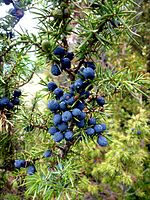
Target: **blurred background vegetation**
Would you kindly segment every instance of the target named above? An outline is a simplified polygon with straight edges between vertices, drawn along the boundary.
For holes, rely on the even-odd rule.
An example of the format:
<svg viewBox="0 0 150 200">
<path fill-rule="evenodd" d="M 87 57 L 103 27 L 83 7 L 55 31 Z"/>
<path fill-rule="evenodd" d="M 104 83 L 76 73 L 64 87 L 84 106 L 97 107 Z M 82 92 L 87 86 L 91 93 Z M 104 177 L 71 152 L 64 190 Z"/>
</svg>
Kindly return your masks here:
<svg viewBox="0 0 150 200">
<path fill-rule="evenodd" d="M 11 16 L 1 19 L 4 23 L 0 25 L 0 97 L 5 96 L 12 98 L 13 90 L 19 87 L 22 91 L 20 103 L 13 111 L 8 110 L 4 112 L 0 111 L 0 170 L 1 174 L 0 183 L 0 199 L 5 200 L 29 199 L 44 200 L 54 199 L 115 200 L 148 200 L 150 193 L 150 170 L 149 166 L 150 136 L 149 132 L 150 116 L 149 92 L 150 52 L 150 0 L 120 1 L 106 0 L 102 1 L 95 0 L 73 1 L 42 1 L 21 1 L 19 9 L 28 10 L 34 14 L 39 22 L 37 26 L 37 33 L 30 33 L 27 29 L 20 32 L 15 31 L 15 27 Z M 109 143 L 108 147 L 100 147 L 94 141 L 87 138 L 78 142 L 71 147 L 66 157 L 62 159 L 60 155 L 60 150 L 51 138 L 47 130 L 52 124 L 52 115 L 47 108 L 47 101 L 54 96 L 47 90 L 47 83 L 52 80 L 67 89 L 70 84 L 67 73 L 62 73 L 59 77 L 55 77 L 50 74 L 50 66 L 54 59 L 52 52 L 58 44 L 75 53 L 73 64 L 75 66 L 84 60 L 93 60 L 96 64 L 96 77 L 93 92 L 99 91 L 99 95 L 105 96 L 106 104 L 102 113 L 96 112 L 92 114 L 101 123 L 106 123 L 107 127 L 105 135 Z M 33 176 L 26 175 L 26 169 L 14 169 L 14 159 L 24 159 L 34 164 L 37 171 Z M 43 153 L 48 149 L 52 149 L 54 156 L 49 158 L 43 158 Z M 50 41 L 48 48 L 44 49 L 41 43 L 46 40 Z M 16 36 L 10 37 L 8 33 L 12 32 Z M 0 1 L 2 7 L 5 1 Z"/>
</svg>

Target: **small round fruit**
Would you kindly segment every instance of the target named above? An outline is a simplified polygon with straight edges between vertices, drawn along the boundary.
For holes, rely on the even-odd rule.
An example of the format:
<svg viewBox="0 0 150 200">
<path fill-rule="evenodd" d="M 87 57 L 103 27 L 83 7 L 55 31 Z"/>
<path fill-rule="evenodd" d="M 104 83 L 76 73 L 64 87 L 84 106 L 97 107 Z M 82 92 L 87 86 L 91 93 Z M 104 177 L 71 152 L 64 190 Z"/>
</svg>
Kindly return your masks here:
<svg viewBox="0 0 150 200">
<path fill-rule="evenodd" d="M 61 111 L 66 111 L 67 107 L 66 103 L 67 102 L 64 101 L 60 102 L 59 106 Z"/>
<path fill-rule="evenodd" d="M 54 93 L 58 99 L 59 98 L 63 95 L 63 90 L 61 88 L 56 88 L 54 91 Z"/>
<path fill-rule="evenodd" d="M 86 91 L 82 91 L 80 94 L 80 95 L 82 98 L 83 99 L 87 99 L 90 95 L 90 93 L 87 89 Z"/>
<path fill-rule="evenodd" d="M 72 97 L 70 98 L 65 102 L 69 105 L 73 105 L 75 101 L 75 99 L 76 98 Z"/>
<path fill-rule="evenodd" d="M 25 160 L 21 160 L 19 159 L 20 160 L 15 160 L 14 164 L 15 168 L 21 169 L 19 168 L 23 167 L 24 168 L 26 164 L 26 161 Z"/>
<path fill-rule="evenodd" d="M 103 97 L 99 96 L 99 98 L 98 96 L 96 100 L 98 104 L 98 105 L 103 106 L 105 103 L 105 99 Z"/>
<path fill-rule="evenodd" d="M 48 150 L 44 152 L 43 156 L 46 158 L 50 157 L 52 155 L 52 151 L 50 150 Z"/>
<path fill-rule="evenodd" d="M 65 54 L 65 49 L 63 47 L 57 46 L 59 47 L 56 47 L 54 51 L 53 50 L 54 55 L 61 57 L 63 57 Z"/>
<path fill-rule="evenodd" d="M 139 135 L 142 133 L 139 129 L 137 132 L 138 136 Z"/>
<path fill-rule="evenodd" d="M 79 101 L 78 101 L 76 105 L 76 108 L 80 109 L 82 111 L 84 109 L 85 105 L 83 102 Z"/>
<path fill-rule="evenodd" d="M 71 141 L 73 138 L 73 132 L 72 131 L 69 131 L 65 132 L 64 136 L 67 141 Z"/>
<path fill-rule="evenodd" d="M 54 135 L 57 131 L 58 133 L 58 129 L 55 127 L 53 126 L 49 128 L 48 131 L 51 135 Z"/>
<path fill-rule="evenodd" d="M 88 128 L 86 131 L 86 134 L 89 135 L 93 135 L 95 132 L 96 131 L 92 128 Z"/>
<path fill-rule="evenodd" d="M 62 115 L 62 120 L 63 122 L 67 122 L 71 120 L 72 118 L 73 117 L 71 112 L 69 111 L 65 111 Z"/>
<path fill-rule="evenodd" d="M 83 89 L 83 80 L 81 79 L 77 79 L 74 83 L 74 87 L 78 92 L 82 87 Z"/>
<path fill-rule="evenodd" d="M 76 124 L 77 127 L 82 128 L 85 126 L 85 120 L 83 119 L 84 120 L 77 121 Z"/>
<path fill-rule="evenodd" d="M 71 12 L 69 8 L 65 8 L 63 13 L 63 17 L 66 18 L 68 18 L 70 16 Z"/>
<path fill-rule="evenodd" d="M 95 73 L 93 69 L 89 67 L 85 68 L 83 71 L 83 75 L 85 79 L 92 79 L 90 80 L 94 79 L 95 75 Z"/>
<path fill-rule="evenodd" d="M 96 118 L 90 118 L 88 121 L 88 125 L 96 125 Z"/>
<path fill-rule="evenodd" d="M 61 123 L 62 119 L 62 116 L 59 114 L 55 114 L 53 118 L 53 121 L 55 126 Z"/>
<path fill-rule="evenodd" d="M 62 69 L 70 69 L 71 67 L 71 62 L 69 58 L 62 58 L 61 61 L 61 65 Z"/>
<path fill-rule="evenodd" d="M 29 175 L 33 175 L 36 171 L 35 167 L 36 166 L 32 165 L 28 167 L 27 174 Z"/>
<path fill-rule="evenodd" d="M 63 12 L 62 14 L 62 10 L 56 8 L 56 9 L 52 11 L 52 14 L 55 19 L 62 18 Z"/>
<path fill-rule="evenodd" d="M 73 25 L 72 27 L 69 23 L 66 27 L 66 31 L 71 32 L 73 29 Z M 66 55 L 66 57 L 67 57 L 67 56 Z"/>
<path fill-rule="evenodd" d="M 96 67 L 94 63 L 94 62 L 87 61 L 89 62 L 85 62 L 85 67 L 89 67 L 93 69 L 94 71 L 96 68 Z"/>
<path fill-rule="evenodd" d="M 100 135 L 98 137 L 97 143 L 101 146 L 103 147 L 108 145 L 108 141 L 107 140 L 104 136 Z"/>
<path fill-rule="evenodd" d="M 24 13 L 23 9 L 16 8 L 12 8 L 9 10 L 9 14 L 15 17 L 20 20 L 24 15 Z"/>
<path fill-rule="evenodd" d="M 63 132 L 64 130 L 65 132 L 68 128 L 68 124 L 64 122 L 62 122 L 62 123 L 57 125 L 58 129 Z"/>
<path fill-rule="evenodd" d="M 53 140 L 56 142 L 60 142 L 64 137 L 64 135 L 60 132 L 56 132 L 53 136 Z"/>
<path fill-rule="evenodd" d="M 7 105 L 7 109 L 9 110 L 13 109 L 14 105 L 13 103 L 9 101 L 9 103 Z"/>
<path fill-rule="evenodd" d="M 53 64 L 51 68 L 51 73 L 55 76 L 57 76 L 61 74 L 61 71 L 59 66 L 55 64 Z"/>
<path fill-rule="evenodd" d="M 78 117 L 76 116 L 81 116 L 82 114 L 81 110 L 77 108 L 74 108 L 72 111 L 73 116 Z"/>
<path fill-rule="evenodd" d="M 102 123 L 103 124 L 99 124 L 102 126 L 104 132 L 106 129 L 106 124 Z"/>
<path fill-rule="evenodd" d="M 7 106 L 8 103 L 9 105 L 9 99 L 6 97 L 2 97 L 0 100 L 0 107 L 3 108 Z"/>
<path fill-rule="evenodd" d="M 15 97 L 12 101 L 13 104 L 15 105 L 19 105 L 20 103 L 20 99 L 17 97 Z"/>
<path fill-rule="evenodd" d="M 14 89 L 13 96 L 16 97 L 20 97 L 21 95 L 21 90 L 20 89 L 16 89 L 15 91 Z"/>
<path fill-rule="evenodd" d="M 44 42 L 43 40 L 41 46 L 44 51 L 48 51 L 50 46 L 50 42 L 48 40 L 44 40 Z"/>
<path fill-rule="evenodd" d="M 102 124 L 98 124 L 94 126 L 94 129 L 96 133 L 101 133 L 103 131 L 103 127 L 100 125 Z"/>
<path fill-rule="evenodd" d="M 72 97 L 70 93 L 64 93 L 62 97 L 59 99 L 62 101 L 70 99 Z"/>
<path fill-rule="evenodd" d="M 50 100 L 48 103 L 48 108 L 52 111 L 54 112 L 58 110 L 59 108 L 59 103 L 55 100 Z"/>
<path fill-rule="evenodd" d="M 63 8 L 67 8 L 68 6 L 65 2 L 61 2 L 60 7 Z"/>
<path fill-rule="evenodd" d="M 49 91 L 54 91 L 57 87 L 56 83 L 53 82 L 49 82 L 47 85 Z"/>
<path fill-rule="evenodd" d="M 79 120 L 81 120 L 85 119 L 86 115 L 86 113 L 85 112 L 81 112 L 81 113 L 78 117 Z"/>
<path fill-rule="evenodd" d="M 12 3 L 12 0 L 3 0 L 3 1 L 6 5 L 10 5 L 8 4 Z"/>
<path fill-rule="evenodd" d="M 67 52 L 66 55 L 66 57 L 70 59 L 71 60 L 73 60 L 74 56 L 74 53 L 72 52 Z"/>
<path fill-rule="evenodd" d="M 23 9 L 16 9 L 16 16 L 19 20 L 20 19 L 24 16 L 24 12 Z"/>
</svg>

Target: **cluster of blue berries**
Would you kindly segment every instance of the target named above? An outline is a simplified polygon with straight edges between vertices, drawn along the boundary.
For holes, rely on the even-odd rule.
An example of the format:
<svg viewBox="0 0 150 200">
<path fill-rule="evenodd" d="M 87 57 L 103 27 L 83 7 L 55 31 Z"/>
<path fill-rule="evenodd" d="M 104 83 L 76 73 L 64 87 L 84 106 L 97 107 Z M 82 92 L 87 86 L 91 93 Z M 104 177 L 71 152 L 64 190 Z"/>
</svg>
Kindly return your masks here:
<svg viewBox="0 0 150 200">
<path fill-rule="evenodd" d="M 4 17 L 8 19 L 4 21 L 2 17 L 2 22 L 0 23 L 0 27 L 2 27 L 6 32 L 6 34 L 7 38 L 11 38 L 10 39 L 14 37 L 14 33 L 12 31 L 12 27 L 13 29 L 20 20 L 24 16 L 26 8 L 30 3 L 31 5 L 32 0 L 23 0 L 25 1 L 19 0 L 0 0 L 0 2 L 5 3 L 7 5 L 12 4 L 13 6 L 13 8 L 10 8 L 8 12 L 8 13 L 9 14 Z"/>
<path fill-rule="evenodd" d="M 24 168 L 28 167 L 27 172 L 28 175 L 33 175 L 36 171 L 36 169 L 34 165 L 30 165 L 27 161 L 19 159 L 17 160 L 15 160 L 14 164 L 15 168 L 20 169 L 20 168 Z"/>
<path fill-rule="evenodd" d="M 3 0 L 1 1 L 7 5 L 8 5 L 10 4 L 14 2 L 11 0 Z"/>
<path fill-rule="evenodd" d="M 66 70 L 71 68 L 71 61 L 74 57 L 74 56 L 73 52 L 66 52 L 65 49 L 59 46 L 54 50 L 53 54 L 54 52 L 54 55 L 58 57 L 59 59 L 60 60 L 55 63 L 57 64 L 53 64 L 51 68 L 51 73 L 55 76 L 57 76 L 61 74 L 63 70 Z"/>
<path fill-rule="evenodd" d="M 67 141 L 71 141 L 75 138 L 74 131 L 75 127 L 84 129 L 85 134 L 91 137 L 97 135 L 98 137 L 97 141 L 100 146 L 107 146 L 108 143 L 106 138 L 102 134 L 106 129 L 106 125 L 102 124 L 96 123 L 96 118 L 90 117 L 91 114 L 89 110 L 87 112 L 87 105 L 88 105 L 91 93 L 93 79 L 95 78 L 95 71 L 96 67 L 93 62 L 84 62 L 83 66 L 78 71 L 77 75 L 77 79 L 73 81 L 69 88 L 69 92 L 66 92 L 62 89 L 57 86 L 55 82 L 48 82 L 48 90 L 54 94 L 55 99 L 48 101 L 48 108 L 52 111 L 53 115 L 53 126 L 49 128 L 49 132 L 52 136 L 55 142 L 59 142 L 64 139 Z M 57 47 L 54 51 L 54 54 L 60 58 L 61 66 L 61 70 L 71 67 L 71 60 L 66 56 L 71 54 L 73 59 L 73 53 L 65 52 L 65 49 L 61 47 Z M 105 103 L 105 99 L 101 96 L 97 96 L 91 101 L 97 101 L 98 106 L 102 107 Z M 51 71 L 53 75 L 58 75 L 61 73 L 60 66 L 53 65 Z"/>
<path fill-rule="evenodd" d="M 9 14 L 13 16 L 19 21 L 24 15 L 24 10 L 21 8 L 20 7 L 19 1 L 18 0 L 15 4 L 15 1 L 9 0 L 3 0 L 3 4 L 4 2 L 7 6 L 8 5 L 12 3 L 14 7 L 15 8 L 11 8 L 9 11 Z"/>
<path fill-rule="evenodd" d="M 21 90 L 17 89 L 15 91 L 14 89 L 13 96 L 10 100 L 7 96 L 6 98 L 5 96 L 0 99 L 0 110 L 6 109 L 5 108 L 9 110 L 13 109 L 15 105 L 19 105 L 20 103 L 20 99 L 19 98 L 21 95 Z"/>
<path fill-rule="evenodd" d="M 17 21 L 18 20 L 19 21 L 24 15 L 24 10 L 20 8 L 15 7 L 9 10 L 9 14 L 15 17 Z"/>
<path fill-rule="evenodd" d="M 137 135 L 141 135 L 142 132 L 139 130 L 137 130 L 136 133 Z M 135 131 L 135 128 L 133 128 L 130 130 Z"/>
<path fill-rule="evenodd" d="M 93 113 L 89 108 L 89 103 L 92 102 L 92 106 L 96 105 L 96 109 L 98 106 L 101 110 L 105 103 L 104 97 L 95 95 L 95 97 L 92 93 L 93 86 L 92 84 L 95 77 L 95 71 L 96 67 L 94 63 L 85 61 L 76 74 L 75 79 L 71 83 L 67 92 L 61 88 L 57 86 L 56 82 L 49 82 L 47 86 L 51 94 L 54 98 L 48 102 L 48 108 L 53 114 L 53 125 L 48 130 L 54 141 L 58 143 L 62 141 L 66 141 L 67 143 L 72 145 L 73 143 L 81 138 L 81 133 L 80 129 L 82 129 L 85 135 L 89 137 L 97 137 L 97 143 L 103 147 L 108 145 L 108 141 L 102 134 L 106 129 L 106 124 L 102 123 L 98 123 L 96 118 L 92 117 Z M 62 70 L 69 69 L 71 68 L 71 61 L 75 55 L 71 52 L 66 52 L 64 48 L 58 46 L 54 51 L 54 55 L 60 57 L 60 66 L 54 64 L 51 70 L 52 74 L 58 76 Z M 28 167 L 27 174 L 31 175 L 35 173 L 36 169 L 34 165 L 27 161 L 23 160 L 15 160 L 14 166 L 18 169 Z M 48 150 L 44 152 L 43 157 L 47 158 L 52 156 L 52 150 Z"/>
<path fill-rule="evenodd" d="M 27 168 L 27 174 L 29 175 L 33 175 L 36 171 L 36 169 L 33 163 L 32 164 L 28 161 L 20 159 L 16 160 L 15 159 L 14 166 L 14 167 L 18 169 L 23 168 Z M 52 156 L 52 151 L 50 150 L 46 150 L 43 155 L 44 158 L 47 158 Z"/>
</svg>

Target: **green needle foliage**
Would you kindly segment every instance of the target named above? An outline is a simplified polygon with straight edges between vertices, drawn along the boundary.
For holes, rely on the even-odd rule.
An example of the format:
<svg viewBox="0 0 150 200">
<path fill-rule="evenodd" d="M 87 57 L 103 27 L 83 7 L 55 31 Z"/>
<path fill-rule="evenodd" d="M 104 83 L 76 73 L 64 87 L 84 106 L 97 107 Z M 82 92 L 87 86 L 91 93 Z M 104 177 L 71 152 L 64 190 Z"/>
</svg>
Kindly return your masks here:
<svg viewBox="0 0 150 200">
<path fill-rule="evenodd" d="M 145 34 L 145 28 L 139 28 L 138 32 L 134 30 L 143 19 L 138 13 L 140 2 L 128 0 L 119 1 L 107 0 L 81 0 L 52 0 L 50 1 L 20 1 L 20 6 L 25 12 L 29 9 L 38 21 L 35 34 L 23 29 L 20 33 L 12 29 L 16 26 L 16 16 L 9 15 L 1 19 L 0 32 L 0 100 L 5 96 L 14 104 L 14 91 L 20 89 L 22 94 L 19 98 L 19 103 L 10 110 L 7 106 L 0 108 L 0 144 L 1 148 L 0 155 L 1 191 L 1 199 L 34 199 L 40 200 L 69 199 L 123 199 L 127 200 L 140 199 L 149 200 L 148 192 L 149 168 L 149 161 L 148 152 L 150 147 L 149 134 L 149 76 L 147 68 L 148 57 L 146 53 L 148 45 L 144 49 L 140 34 Z M 68 141 L 55 142 L 47 130 L 54 125 L 53 114 L 47 107 L 48 100 L 55 98 L 55 93 L 48 91 L 47 83 L 53 81 L 66 92 L 70 91 L 69 87 L 76 79 L 79 71 L 87 61 L 94 62 L 96 67 L 95 71 L 96 75 L 95 79 L 91 80 L 92 87 L 91 94 L 86 100 L 86 107 L 84 111 L 88 117 L 96 117 L 97 124 L 106 123 L 106 130 L 103 135 L 108 143 L 107 147 L 100 147 L 97 143 L 97 136 L 89 137 L 86 133 L 86 127 L 80 128 L 74 124 L 70 124 L 74 135 L 74 140 Z M 74 52 L 74 57 L 71 62 L 71 68 L 67 68 L 57 77 L 51 74 L 53 63 L 58 65 L 63 61 L 53 52 L 58 46 L 63 48 L 67 52 Z M 100 106 L 94 101 L 98 96 L 105 97 L 105 106 Z M 18 168 L 14 165 L 18 159 L 25 161 L 24 165 Z M 45 150 L 50 150 L 52 154 L 45 157 Z M 138 44 L 140 48 L 140 52 L 133 50 Z M 77 92 L 75 98 L 79 100 L 81 92 Z M 15 33 L 15 37 L 8 37 L 11 31 Z M 72 111 L 76 103 L 74 103 L 68 108 Z M 33 173 L 28 171 L 30 167 L 35 167 Z M 148 18 L 146 10 L 144 19 Z M 141 9 L 147 4 L 143 2 Z"/>
<path fill-rule="evenodd" d="M 26 179 L 26 184 L 28 188 L 27 192 L 26 190 L 26 195 L 29 196 L 30 194 L 33 198 L 35 197 L 39 199 L 53 199 L 56 195 L 58 200 L 59 199 L 70 199 L 69 196 L 72 196 L 72 198 L 76 198 L 77 197 L 76 190 L 77 190 L 76 183 L 80 177 L 79 178 L 78 166 L 74 164 L 74 161 L 70 159 L 65 164 L 59 163 L 54 169 L 50 169 L 53 167 L 47 165 L 49 168 L 49 172 L 46 172 L 47 170 L 43 168 L 43 164 L 41 162 L 39 166 L 40 172 L 39 172 L 32 176 L 27 176 Z"/>
</svg>

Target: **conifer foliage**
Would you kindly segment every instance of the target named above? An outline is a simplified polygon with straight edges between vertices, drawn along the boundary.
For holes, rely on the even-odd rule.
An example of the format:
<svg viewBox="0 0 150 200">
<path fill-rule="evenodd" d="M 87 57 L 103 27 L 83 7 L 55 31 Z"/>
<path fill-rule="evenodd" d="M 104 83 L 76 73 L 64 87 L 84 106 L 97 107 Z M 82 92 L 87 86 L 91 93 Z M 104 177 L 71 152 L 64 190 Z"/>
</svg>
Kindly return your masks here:
<svg viewBox="0 0 150 200">
<path fill-rule="evenodd" d="M 128 0 L 122 1 L 100 0 L 69 0 L 33 1 L 20 0 L 16 1 L 0 1 L 1 5 L 12 5 L 7 17 L 1 19 L 0 30 L 0 131 L 1 147 L 0 170 L 2 174 L 1 191 L 2 199 L 10 199 L 11 194 L 14 198 L 31 199 L 102 199 L 112 198 L 125 199 L 133 199 L 137 197 L 147 198 L 144 180 L 147 184 L 146 174 L 149 169 L 147 160 L 149 147 L 147 110 L 149 106 L 147 89 L 148 83 L 148 75 L 145 71 L 143 57 L 136 62 L 130 45 L 131 41 L 136 42 L 137 35 L 131 26 L 136 16 L 135 7 L 139 3 Z M 15 31 L 15 27 L 26 14 L 27 9 L 38 19 L 37 33 L 31 33 L 27 29 L 20 32 Z M 32 82 L 38 77 L 39 82 L 34 89 Z M 28 94 L 31 88 L 33 92 L 32 97 Z M 9 193 L 5 188 L 10 188 Z M 144 184 L 138 189 L 140 184 Z"/>
</svg>

